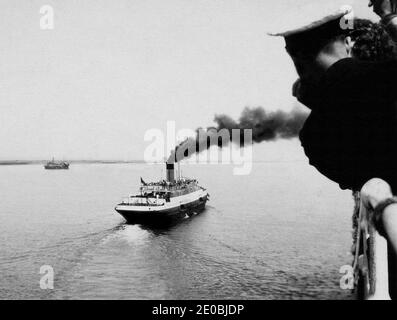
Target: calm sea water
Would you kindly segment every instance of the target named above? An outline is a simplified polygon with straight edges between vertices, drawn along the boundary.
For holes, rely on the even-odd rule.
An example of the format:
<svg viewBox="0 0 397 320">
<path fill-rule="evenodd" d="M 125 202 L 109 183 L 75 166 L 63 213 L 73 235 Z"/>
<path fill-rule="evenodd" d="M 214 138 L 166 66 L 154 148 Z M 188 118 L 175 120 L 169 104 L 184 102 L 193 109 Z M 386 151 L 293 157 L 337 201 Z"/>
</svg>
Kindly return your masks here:
<svg viewBox="0 0 397 320">
<path fill-rule="evenodd" d="M 14 166 L 0 166 L 0 299 L 350 299 L 352 295 L 339 289 L 339 268 L 350 262 L 352 198 L 350 192 L 343 192 L 303 162 L 282 163 L 256 163 L 250 176 L 233 176 L 232 166 L 218 165 L 197 165 L 185 166 L 184 175 L 196 178 L 210 191 L 211 199 L 205 212 L 168 229 L 158 230 L 125 224 L 123 218 L 114 211 L 114 206 L 123 196 L 136 192 L 141 176 L 150 181 L 161 176 L 162 166 L 149 166 L 142 164 L 98 165 L 72 165 L 70 171 L 46 171 L 40 165 Z M 54 290 L 40 290 L 40 267 L 44 265 L 51 265 L 55 272 Z"/>
</svg>

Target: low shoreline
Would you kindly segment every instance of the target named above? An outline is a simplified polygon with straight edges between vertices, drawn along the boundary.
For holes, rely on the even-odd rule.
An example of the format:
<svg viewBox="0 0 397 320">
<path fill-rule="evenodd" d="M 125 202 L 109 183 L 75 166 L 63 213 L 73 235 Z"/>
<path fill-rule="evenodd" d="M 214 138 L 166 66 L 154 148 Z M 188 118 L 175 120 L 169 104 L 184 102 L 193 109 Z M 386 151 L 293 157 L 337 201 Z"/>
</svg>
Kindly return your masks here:
<svg viewBox="0 0 397 320">
<path fill-rule="evenodd" d="M 2 165 L 6 166 L 17 165 L 25 165 L 32 164 L 32 162 L 26 161 L 0 161 L 0 166 Z"/>
<path fill-rule="evenodd" d="M 113 160 L 72 160 L 67 162 L 74 164 L 139 164 L 146 163 L 142 160 L 133 160 L 129 161 Z M 49 161 L 43 160 L 8 160 L 6 161 L 0 161 L 0 166 L 4 166 L 25 165 L 43 165 Z"/>
</svg>

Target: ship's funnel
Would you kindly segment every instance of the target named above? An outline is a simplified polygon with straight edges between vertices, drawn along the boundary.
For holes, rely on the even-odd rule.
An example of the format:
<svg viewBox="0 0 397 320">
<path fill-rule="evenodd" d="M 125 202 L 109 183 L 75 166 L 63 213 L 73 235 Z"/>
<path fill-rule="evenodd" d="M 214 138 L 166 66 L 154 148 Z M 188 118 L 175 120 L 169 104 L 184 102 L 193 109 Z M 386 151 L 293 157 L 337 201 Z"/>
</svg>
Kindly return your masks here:
<svg viewBox="0 0 397 320">
<path fill-rule="evenodd" d="M 166 163 L 166 178 L 168 182 L 175 182 L 175 174 L 174 163 Z"/>
</svg>

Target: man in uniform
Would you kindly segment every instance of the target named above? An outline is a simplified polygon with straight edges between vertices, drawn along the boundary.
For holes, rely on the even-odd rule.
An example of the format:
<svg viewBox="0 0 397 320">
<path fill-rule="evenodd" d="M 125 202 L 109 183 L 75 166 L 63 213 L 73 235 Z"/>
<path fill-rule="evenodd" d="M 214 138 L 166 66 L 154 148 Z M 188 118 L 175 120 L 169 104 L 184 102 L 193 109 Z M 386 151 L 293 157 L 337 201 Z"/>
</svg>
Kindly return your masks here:
<svg viewBox="0 0 397 320">
<path fill-rule="evenodd" d="M 306 103 L 312 111 L 303 128 L 300 135 L 301 142 L 310 163 L 326 176 L 339 184 L 342 189 L 350 189 L 358 191 L 369 181 L 371 191 L 368 197 L 368 204 L 376 210 L 375 222 L 380 233 L 388 239 L 397 258 L 397 200 L 391 196 L 397 192 L 397 60 L 377 62 L 366 62 L 355 59 L 353 52 L 354 42 L 351 35 L 354 30 L 347 28 L 345 18 L 349 11 L 344 10 L 305 27 L 277 35 L 285 37 L 287 51 L 293 60 L 300 78 L 300 83 L 294 87 L 299 98 L 302 92 Z M 393 39 L 397 41 L 397 0 L 373 0 L 371 4 Z"/>
</svg>

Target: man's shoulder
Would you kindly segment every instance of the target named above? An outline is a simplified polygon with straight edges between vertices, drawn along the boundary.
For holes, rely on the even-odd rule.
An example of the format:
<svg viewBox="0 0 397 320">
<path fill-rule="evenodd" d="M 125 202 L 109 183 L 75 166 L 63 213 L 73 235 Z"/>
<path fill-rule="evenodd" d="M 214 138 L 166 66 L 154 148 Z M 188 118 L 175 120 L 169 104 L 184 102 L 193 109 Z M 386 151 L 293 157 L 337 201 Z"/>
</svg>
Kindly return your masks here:
<svg viewBox="0 0 397 320">
<path fill-rule="evenodd" d="M 327 71 L 325 77 L 327 79 L 333 79 L 337 77 L 338 81 L 344 80 L 340 77 L 343 76 L 347 78 L 357 78 L 362 79 L 362 77 L 367 77 L 372 75 L 383 74 L 390 74 L 396 70 L 397 70 L 397 60 L 377 61 L 363 61 L 353 58 L 345 58 L 338 61 L 331 66 Z"/>
<path fill-rule="evenodd" d="M 342 76 L 345 77 L 353 77 L 369 70 L 373 68 L 374 63 L 370 62 L 360 61 L 358 59 L 350 58 L 346 58 L 338 61 L 331 66 L 327 71 L 325 75 L 325 79 L 335 79 L 335 78 L 339 81 L 343 80 Z"/>
<path fill-rule="evenodd" d="M 393 60 L 381 62 L 372 62 L 362 61 L 352 58 L 347 58 L 337 62 L 328 69 L 321 82 L 321 86 L 323 95 L 323 102 L 326 104 L 332 103 L 334 108 L 340 106 L 343 110 L 348 105 L 354 104 L 358 108 L 372 108 L 374 103 L 386 102 L 397 97 L 395 77 L 397 73 L 397 60 Z M 349 109 L 355 109 L 350 106 Z"/>
</svg>

